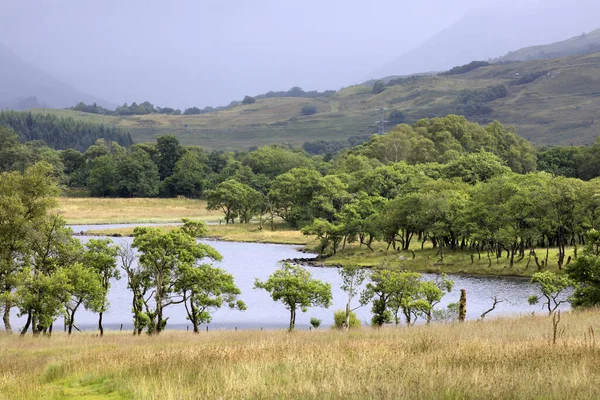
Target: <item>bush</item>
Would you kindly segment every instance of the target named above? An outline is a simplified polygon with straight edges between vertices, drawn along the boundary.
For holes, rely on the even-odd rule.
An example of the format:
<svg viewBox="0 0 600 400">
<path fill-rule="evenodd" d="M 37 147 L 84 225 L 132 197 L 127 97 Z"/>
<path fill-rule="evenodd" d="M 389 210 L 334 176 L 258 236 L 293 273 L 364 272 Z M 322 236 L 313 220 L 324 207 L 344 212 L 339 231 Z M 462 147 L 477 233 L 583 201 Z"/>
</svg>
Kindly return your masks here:
<svg viewBox="0 0 600 400">
<path fill-rule="evenodd" d="M 374 84 L 372 89 L 372 93 L 374 94 L 378 94 L 384 91 L 385 89 L 385 85 L 383 81 L 381 80 L 377 80 Z"/>
<path fill-rule="evenodd" d="M 252 104 L 256 102 L 256 99 L 254 97 L 246 95 L 242 101 L 242 104 Z"/>
<path fill-rule="evenodd" d="M 404 123 L 406 121 L 406 117 L 405 116 L 401 111 L 397 110 L 394 110 L 390 112 L 388 119 L 389 125 L 393 126 Z"/>
<path fill-rule="evenodd" d="M 333 328 L 337 328 L 339 329 L 343 328 L 346 318 L 346 314 L 345 310 L 338 310 L 334 312 L 334 323 Z M 358 318 L 354 312 L 350 312 L 350 316 L 349 327 L 352 328 L 361 328 L 361 322 Z"/>
<path fill-rule="evenodd" d="M 487 103 L 493 101 L 497 99 L 506 97 L 508 94 L 508 89 L 503 85 L 496 85 L 485 88 L 479 89 L 468 89 L 464 90 L 459 93 L 458 102 L 462 104 L 478 104 Z"/>
<path fill-rule="evenodd" d="M 317 107 L 314 105 L 306 105 L 308 106 L 304 106 L 301 111 L 301 114 L 306 116 L 316 114 L 317 112 Z"/>
<path fill-rule="evenodd" d="M 440 73 L 439 75 L 454 75 L 463 74 L 474 70 L 481 67 L 487 66 L 491 65 L 487 62 L 483 61 L 473 61 L 470 63 L 465 65 L 459 66 L 457 66 L 449 70 L 450 71 Z"/>
<path fill-rule="evenodd" d="M 311 317 L 310 322 L 313 328 L 317 329 L 321 324 L 322 320 L 315 317 Z"/>
<path fill-rule="evenodd" d="M 522 76 L 517 82 L 518 83 L 515 84 L 520 85 L 531 83 L 544 76 L 549 72 L 547 71 L 539 71 L 531 73 Z"/>
</svg>

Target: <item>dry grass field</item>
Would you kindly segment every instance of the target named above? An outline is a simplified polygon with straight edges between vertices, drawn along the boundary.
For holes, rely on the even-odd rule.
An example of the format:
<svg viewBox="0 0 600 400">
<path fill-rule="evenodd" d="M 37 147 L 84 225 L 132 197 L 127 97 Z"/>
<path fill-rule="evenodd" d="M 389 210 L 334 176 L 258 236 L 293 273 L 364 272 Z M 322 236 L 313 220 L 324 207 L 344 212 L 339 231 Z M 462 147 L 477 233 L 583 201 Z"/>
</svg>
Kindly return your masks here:
<svg viewBox="0 0 600 400">
<path fill-rule="evenodd" d="M 223 214 L 218 211 L 210 211 L 206 210 L 207 203 L 203 200 L 187 200 L 151 198 L 81 198 L 57 197 L 59 209 L 70 224 L 154 223 L 171 222 L 181 222 L 181 218 L 192 218 L 207 221 L 216 221 L 223 218 Z"/>
<path fill-rule="evenodd" d="M 362 329 L 346 332 L 322 328 L 316 331 L 216 331 L 197 334 L 168 331 L 157 337 L 136 337 L 123 333 L 110 333 L 102 339 L 85 332 L 70 337 L 58 333 L 49 338 L 37 338 L 0 335 L 0 399 L 177 399 L 286 398 L 321 399 L 327 398 L 432 399 L 600 399 L 600 345 L 593 334 L 600 331 L 600 311 L 564 313 L 558 326 L 556 344 L 552 343 L 552 318 L 539 316 L 404 328 Z"/>
</svg>

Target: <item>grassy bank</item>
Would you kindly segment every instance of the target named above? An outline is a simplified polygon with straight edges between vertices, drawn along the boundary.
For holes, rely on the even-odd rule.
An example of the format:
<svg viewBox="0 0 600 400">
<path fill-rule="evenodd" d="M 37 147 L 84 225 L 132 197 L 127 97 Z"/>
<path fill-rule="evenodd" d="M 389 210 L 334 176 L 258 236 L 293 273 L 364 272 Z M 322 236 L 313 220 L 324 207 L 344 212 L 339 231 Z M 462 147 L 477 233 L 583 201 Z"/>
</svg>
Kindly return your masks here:
<svg viewBox="0 0 600 400">
<path fill-rule="evenodd" d="M 419 243 L 414 245 L 414 257 L 411 251 L 402 252 L 390 250 L 388 251 L 383 243 L 375 243 L 373 253 L 366 247 L 361 248 L 356 246 L 350 247 L 322 261 L 324 265 L 332 266 L 347 265 L 357 265 L 369 267 L 385 264 L 392 266 L 398 266 L 415 271 L 437 273 L 491 275 L 529 276 L 538 271 L 534 258 L 529 256 L 529 250 L 521 261 L 516 259 L 512 267 L 504 251 L 503 257 L 496 259 L 495 255 L 491 254 L 491 265 L 486 252 L 482 252 L 480 256 L 475 252 L 445 249 L 443 261 L 441 261 L 437 249 L 432 249 L 430 244 L 421 250 Z M 544 267 L 544 270 L 558 271 L 557 265 L 558 259 L 558 249 L 550 248 L 548 252 L 548 268 Z M 535 249 L 540 263 L 546 258 L 546 249 Z M 573 248 L 566 250 L 567 257 L 573 254 Z"/>
<path fill-rule="evenodd" d="M 262 230 L 258 224 L 252 223 L 250 224 L 215 224 L 207 225 L 208 237 L 220 240 L 229 241 L 260 243 L 268 243 L 298 245 L 314 245 L 312 238 L 304 235 L 299 231 L 290 228 L 283 224 L 277 224 L 276 228 L 273 232 L 266 225 Z M 132 226 L 123 228 L 90 230 L 85 233 L 90 235 L 109 236 L 121 235 L 119 236 L 132 236 L 134 228 Z M 174 229 L 174 226 L 164 226 L 160 228 L 167 230 Z"/>
<path fill-rule="evenodd" d="M 129 199 L 119 198 L 79 198 L 59 197 L 57 199 L 59 208 L 69 224 L 96 224 L 129 223 L 145 223 L 180 222 L 182 218 L 192 218 L 207 221 L 216 221 L 222 218 L 222 213 L 218 211 L 210 211 L 206 210 L 207 203 L 203 200 L 193 200 L 133 198 Z"/>
<path fill-rule="evenodd" d="M 348 333 L 325 329 L 289 333 L 282 331 L 215 331 L 196 335 L 184 332 L 167 332 L 158 337 L 133 337 L 127 334 L 111 333 L 101 339 L 88 334 L 76 334 L 71 338 L 58 334 L 49 339 L 0 336 L 0 399 L 65 399 L 69 398 L 120 399 L 271 398 L 444 398 L 448 399 L 479 398 L 495 399 L 518 398 L 570 399 L 600 397 L 600 346 L 589 332 L 598 329 L 599 311 L 562 314 L 556 345 L 552 344 L 552 320 L 542 316 L 406 328 L 362 329 Z"/>
<path fill-rule="evenodd" d="M 528 251 L 523 259 L 515 258 L 512 268 L 505 252 L 502 257 L 497 259 L 494 254 L 490 254 L 491 264 L 486 251 L 479 254 L 466 250 L 462 251 L 445 249 L 443 261 L 441 260 L 437 249 L 432 248 L 428 242 L 422 250 L 416 241 L 411 247 L 413 251 L 402 251 L 386 250 L 386 243 L 374 242 L 373 247 L 374 251 L 353 244 L 331 256 L 315 262 L 316 265 L 336 267 L 340 266 L 357 265 L 365 267 L 373 267 L 383 265 L 396 266 L 418 272 L 460 274 L 506 276 L 530 276 L 539 270 L 534 258 Z M 227 241 L 303 245 L 307 250 L 317 252 L 317 241 L 314 236 L 305 236 L 299 230 L 294 230 L 283 224 L 276 224 L 276 231 L 271 231 L 266 225 L 261 231 L 258 224 L 239 224 L 223 225 L 208 225 L 208 236 L 215 239 Z M 108 236 L 118 235 L 123 236 L 132 236 L 134 227 L 92 230 L 86 232 L 91 235 Z M 558 249 L 550 248 L 548 252 L 548 267 L 542 269 L 557 272 Z M 536 249 L 539 263 L 546 260 L 546 249 Z M 573 255 L 573 249 L 569 248 L 566 252 L 567 256 Z M 175 229 L 171 226 L 164 226 L 163 229 Z"/>
</svg>

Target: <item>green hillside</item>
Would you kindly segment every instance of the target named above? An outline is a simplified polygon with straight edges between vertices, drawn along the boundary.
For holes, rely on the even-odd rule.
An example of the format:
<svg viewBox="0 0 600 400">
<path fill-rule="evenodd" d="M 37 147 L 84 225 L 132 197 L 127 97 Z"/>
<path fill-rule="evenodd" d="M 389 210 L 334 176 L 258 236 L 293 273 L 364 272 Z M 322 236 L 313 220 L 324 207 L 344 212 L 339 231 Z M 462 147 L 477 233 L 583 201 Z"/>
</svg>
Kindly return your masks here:
<svg viewBox="0 0 600 400">
<path fill-rule="evenodd" d="M 390 111 L 396 109 L 402 111 L 410 124 L 420 118 L 442 116 L 452 113 L 465 114 L 473 121 L 487 123 L 496 119 L 505 124 L 514 126 L 518 134 L 539 144 L 590 144 L 600 134 L 600 53 L 586 55 L 554 59 L 490 65 L 457 75 L 409 77 L 390 81 L 382 93 L 373 94 L 369 85 L 352 86 L 339 91 L 331 97 L 315 99 L 301 98 L 279 98 L 259 99 L 253 104 L 236 106 L 226 110 L 200 115 L 165 115 L 157 114 L 117 117 L 83 113 L 70 110 L 37 110 L 85 120 L 119 126 L 128 130 L 136 142 L 150 141 L 159 135 L 171 133 L 178 136 L 184 145 L 198 145 L 213 149 L 233 150 L 276 143 L 288 143 L 300 147 L 305 141 L 328 140 L 345 140 L 351 136 L 375 133 L 376 109 L 383 105 Z M 304 117 L 300 112 L 306 105 L 315 105 L 318 113 Z"/>
<path fill-rule="evenodd" d="M 592 53 L 600 50 L 600 29 L 584 34 L 559 42 L 553 43 L 546 45 L 541 45 L 528 47 L 510 52 L 504 56 L 493 61 L 496 62 L 502 62 L 523 61 L 555 58 Z"/>
</svg>

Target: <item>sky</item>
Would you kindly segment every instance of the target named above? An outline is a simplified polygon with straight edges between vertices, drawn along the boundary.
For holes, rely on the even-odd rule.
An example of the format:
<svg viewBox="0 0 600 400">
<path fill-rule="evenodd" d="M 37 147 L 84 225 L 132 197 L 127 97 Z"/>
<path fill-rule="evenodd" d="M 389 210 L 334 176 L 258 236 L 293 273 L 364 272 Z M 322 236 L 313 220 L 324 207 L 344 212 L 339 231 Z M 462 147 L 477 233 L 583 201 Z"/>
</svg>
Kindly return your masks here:
<svg viewBox="0 0 600 400">
<path fill-rule="evenodd" d="M 0 40 L 22 59 L 41 68 L 80 90 L 116 104 L 150 101 L 156 105 L 180 108 L 226 105 L 231 101 L 273 90 L 286 90 L 294 86 L 309 90 L 337 89 L 371 78 L 374 72 L 468 16 L 496 9 L 515 10 L 549 0 L 373 0 L 369 1 L 339 0 L 195 0 L 0 0 Z M 569 0 L 573 3 L 598 0 Z M 576 31 L 577 21 L 570 21 Z"/>
</svg>

